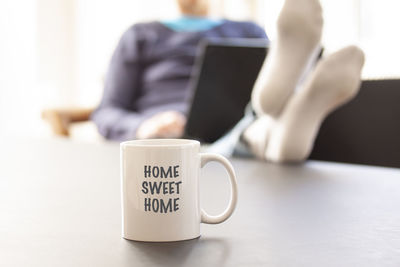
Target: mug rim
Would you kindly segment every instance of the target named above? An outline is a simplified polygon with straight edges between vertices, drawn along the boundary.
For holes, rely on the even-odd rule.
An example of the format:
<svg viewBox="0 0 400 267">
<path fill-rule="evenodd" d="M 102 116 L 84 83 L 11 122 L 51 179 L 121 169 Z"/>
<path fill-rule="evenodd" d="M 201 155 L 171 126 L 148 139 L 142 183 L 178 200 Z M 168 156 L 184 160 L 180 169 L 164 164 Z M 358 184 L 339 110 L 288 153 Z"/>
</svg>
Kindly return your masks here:
<svg viewBox="0 0 400 267">
<path fill-rule="evenodd" d="M 159 138 L 161 139 L 145 139 L 125 141 L 120 143 L 121 148 L 122 147 L 174 147 L 179 147 L 196 146 L 200 146 L 200 142 L 196 140 L 188 139 L 163 139 Z"/>
</svg>

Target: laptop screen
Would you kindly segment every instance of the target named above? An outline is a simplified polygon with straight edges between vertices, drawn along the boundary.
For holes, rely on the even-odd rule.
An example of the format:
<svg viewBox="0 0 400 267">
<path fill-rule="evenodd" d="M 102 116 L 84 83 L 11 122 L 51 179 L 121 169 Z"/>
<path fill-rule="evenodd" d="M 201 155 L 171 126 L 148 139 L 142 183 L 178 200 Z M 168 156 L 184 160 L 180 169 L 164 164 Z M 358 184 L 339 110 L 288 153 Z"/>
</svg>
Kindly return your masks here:
<svg viewBox="0 0 400 267">
<path fill-rule="evenodd" d="M 200 53 L 197 59 L 192 79 L 192 104 L 190 109 L 185 131 L 186 137 L 196 139 L 208 143 L 212 143 L 222 136 L 232 128 L 243 117 L 245 108 L 250 101 L 252 89 L 267 53 L 267 43 L 265 40 L 253 39 L 220 39 L 216 40 L 209 40 L 203 43 L 200 48 Z"/>
</svg>

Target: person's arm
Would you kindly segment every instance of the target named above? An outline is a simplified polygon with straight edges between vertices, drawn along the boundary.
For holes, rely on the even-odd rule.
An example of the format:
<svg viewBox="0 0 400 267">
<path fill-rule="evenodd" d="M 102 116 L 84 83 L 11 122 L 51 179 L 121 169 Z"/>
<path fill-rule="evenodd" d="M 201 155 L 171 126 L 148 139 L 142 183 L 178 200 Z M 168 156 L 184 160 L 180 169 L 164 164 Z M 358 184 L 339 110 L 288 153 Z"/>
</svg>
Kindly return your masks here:
<svg viewBox="0 0 400 267">
<path fill-rule="evenodd" d="M 103 96 L 100 106 L 94 112 L 91 117 L 94 122 L 97 126 L 100 133 L 108 139 L 115 140 L 124 140 L 134 138 L 137 129 L 142 122 L 150 116 L 149 114 L 142 114 L 132 110 L 132 103 L 140 90 L 141 74 L 142 69 L 140 55 L 141 52 L 140 41 L 141 36 L 137 24 L 126 31 L 122 37 L 112 57 L 106 78 Z"/>
</svg>

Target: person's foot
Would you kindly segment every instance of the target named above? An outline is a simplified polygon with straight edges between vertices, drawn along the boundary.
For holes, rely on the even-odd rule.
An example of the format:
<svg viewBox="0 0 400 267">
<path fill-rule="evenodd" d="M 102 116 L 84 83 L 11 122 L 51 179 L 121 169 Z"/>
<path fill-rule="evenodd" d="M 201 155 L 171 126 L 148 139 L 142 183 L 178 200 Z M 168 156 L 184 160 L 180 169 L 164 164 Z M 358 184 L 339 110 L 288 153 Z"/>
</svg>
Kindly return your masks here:
<svg viewBox="0 0 400 267">
<path fill-rule="evenodd" d="M 360 49 L 354 46 L 349 46 L 334 53 L 319 62 L 313 72 L 304 84 L 304 88 L 291 97 L 280 117 L 277 119 L 275 124 L 269 135 L 268 145 L 265 152 L 265 159 L 276 162 L 299 161 L 306 159 L 311 152 L 314 141 L 323 119 L 333 110 L 339 106 L 347 102 L 356 95 L 360 86 L 360 82 L 361 70 L 364 63 L 364 54 Z"/>
<path fill-rule="evenodd" d="M 276 43 L 273 43 L 266 60 L 261 70 L 252 94 L 252 104 L 254 109 L 258 115 L 267 114 L 276 118 L 280 114 L 299 81 L 311 57 L 319 47 L 323 23 L 321 6 L 318 0 L 286 0 L 279 16 L 277 23 L 277 36 Z"/>
</svg>

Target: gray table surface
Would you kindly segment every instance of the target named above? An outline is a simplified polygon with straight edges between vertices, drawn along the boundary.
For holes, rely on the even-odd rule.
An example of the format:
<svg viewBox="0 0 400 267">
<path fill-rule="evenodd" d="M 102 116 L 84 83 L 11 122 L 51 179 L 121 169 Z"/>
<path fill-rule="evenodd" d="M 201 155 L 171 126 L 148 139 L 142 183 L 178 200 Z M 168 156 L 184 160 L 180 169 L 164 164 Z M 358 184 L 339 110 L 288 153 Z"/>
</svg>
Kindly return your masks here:
<svg viewBox="0 0 400 267">
<path fill-rule="evenodd" d="M 301 165 L 276 165 L 252 160 L 232 159 L 233 164 L 238 174 L 239 200 L 236 212 L 227 222 L 219 225 L 201 225 L 202 238 L 189 241 L 169 243 L 144 243 L 124 240 L 121 236 L 119 165 L 119 148 L 117 144 L 87 144 L 61 140 L 1 140 L 0 145 L 0 266 L 400 266 L 400 170 L 396 169 L 311 161 Z M 209 164 L 201 173 L 201 202 L 205 209 L 214 214 L 222 210 L 228 201 L 227 179 L 223 168 L 216 164 Z"/>
</svg>

